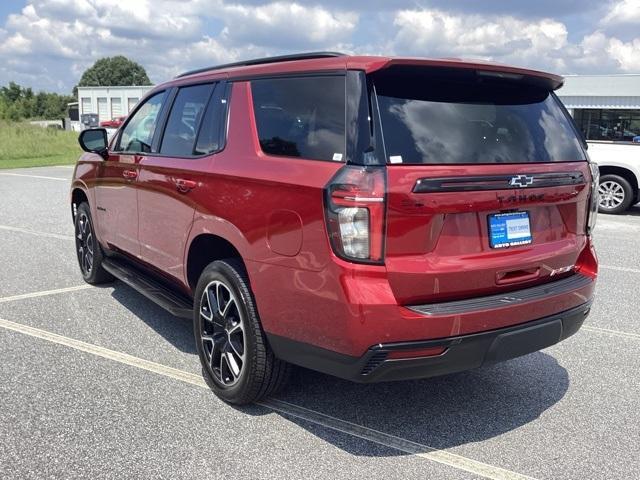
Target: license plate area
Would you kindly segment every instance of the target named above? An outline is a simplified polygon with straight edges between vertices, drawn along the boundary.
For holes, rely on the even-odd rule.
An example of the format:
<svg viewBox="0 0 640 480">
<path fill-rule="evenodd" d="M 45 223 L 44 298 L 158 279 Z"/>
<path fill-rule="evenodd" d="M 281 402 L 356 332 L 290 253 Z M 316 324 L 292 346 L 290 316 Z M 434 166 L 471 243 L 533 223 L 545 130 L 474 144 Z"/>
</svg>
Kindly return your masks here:
<svg viewBox="0 0 640 480">
<path fill-rule="evenodd" d="M 529 212 L 525 211 L 512 212 L 493 214 L 488 215 L 488 222 L 489 244 L 491 248 L 504 248 L 516 246 L 525 245 L 532 243 L 532 236 L 531 232 Z"/>
</svg>

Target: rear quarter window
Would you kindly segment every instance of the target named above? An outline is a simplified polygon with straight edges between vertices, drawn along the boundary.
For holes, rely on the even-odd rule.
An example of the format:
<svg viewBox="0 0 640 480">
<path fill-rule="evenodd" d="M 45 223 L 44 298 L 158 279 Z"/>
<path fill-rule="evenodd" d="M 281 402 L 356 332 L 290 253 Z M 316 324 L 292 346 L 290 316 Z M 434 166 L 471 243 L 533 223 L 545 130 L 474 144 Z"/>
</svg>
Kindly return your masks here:
<svg viewBox="0 0 640 480">
<path fill-rule="evenodd" d="M 378 100 L 388 162 L 400 164 L 478 164 L 576 161 L 585 160 L 580 140 L 557 99 L 552 93 L 541 89 L 508 83 L 418 82 L 392 82 L 387 79 L 383 85 L 377 86 Z"/>
<path fill-rule="evenodd" d="M 251 82 L 254 112 L 260 145 L 263 152 L 272 155 L 334 161 L 342 161 L 345 156 L 345 76 L 319 76 L 309 77 L 266 79 L 255 80 Z"/>
</svg>

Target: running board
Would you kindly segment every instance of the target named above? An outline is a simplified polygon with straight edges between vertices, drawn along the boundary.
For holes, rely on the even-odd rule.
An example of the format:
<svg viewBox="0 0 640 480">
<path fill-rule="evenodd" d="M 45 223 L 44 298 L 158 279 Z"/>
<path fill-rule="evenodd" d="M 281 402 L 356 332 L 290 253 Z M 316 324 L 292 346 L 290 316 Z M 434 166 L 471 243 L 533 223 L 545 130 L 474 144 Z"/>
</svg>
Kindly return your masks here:
<svg viewBox="0 0 640 480">
<path fill-rule="evenodd" d="M 179 294 L 156 280 L 148 274 L 124 261 L 113 258 L 105 258 L 102 265 L 105 270 L 124 283 L 136 290 L 155 303 L 177 317 L 191 319 L 193 318 L 193 302 L 185 296 Z"/>
</svg>

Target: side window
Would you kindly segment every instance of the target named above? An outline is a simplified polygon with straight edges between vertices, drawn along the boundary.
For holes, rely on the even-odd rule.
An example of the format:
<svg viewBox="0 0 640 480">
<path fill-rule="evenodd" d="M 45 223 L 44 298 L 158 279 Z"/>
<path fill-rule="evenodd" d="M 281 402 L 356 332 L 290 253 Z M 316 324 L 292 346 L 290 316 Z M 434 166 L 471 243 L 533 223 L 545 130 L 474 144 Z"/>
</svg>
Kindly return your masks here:
<svg viewBox="0 0 640 480">
<path fill-rule="evenodd" d="M 166 96 L 166 91 L 157 94 L 148 99 L 134 114 L 124 128 L 119 141 L 118 150 L 124 152 L 147 153 L 151 152 L 151 145 L 157 123 L 159 113 Z"/>
<path fill-rule="evenodd" d="M 227 114 L 227 99 L 223 87 L 219 86 L 214 93 L 205 111 L 194 151 L 195 155 L 203 155 L 212 153 L 221 149 L 223 145 Z"/>
<path fill-rule="evenodd" d="M 251 82 L 255 117 L 261 149 L 267 154 L 323 160 L 342 161 L 345 157 L 345 76 L 319 76 L 315 77 L 285 78 L 256 80 Z"/>
<path fill-rule="evenodd" d="M 180 88 L 173 104 L 164 133 L 160 149 L 160 153 L 164 155 L 181 156 L 193 156 L 195 141 L 204 112 L 214 86 L 211 83 Z"/>
</svg>

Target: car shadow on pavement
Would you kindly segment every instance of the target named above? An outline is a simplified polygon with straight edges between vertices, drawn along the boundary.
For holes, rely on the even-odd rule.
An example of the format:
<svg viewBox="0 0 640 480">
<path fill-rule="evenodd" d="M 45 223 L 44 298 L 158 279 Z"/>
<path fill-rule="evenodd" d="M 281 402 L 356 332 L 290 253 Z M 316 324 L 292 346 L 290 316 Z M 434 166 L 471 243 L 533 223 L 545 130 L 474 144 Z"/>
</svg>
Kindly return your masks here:
<svg viewBox="0 0 640 480">
<path fill-rule="evenodd" d="M 111 296 L 133 314 L 145 323 L 180 351 L 196 355 L 196 351 L 191 320 L 180 318 L 174 316 L 145 297 L 121 281 L 116 281 L 109 285 L 113 287 Z"/>
<path fill-rule="evenodd" d="M 568 372 L 552 357 L 542 351 L 520 358 L 471 371 L 423 380 L 372 384 L 358 384 L 300 368 L 295 368 L 291 384 L 276 398 L 296 405 L 437 449 L 444 449 L 489 439 L 510 432 L 535 420 L 564 397 L 569 385 Z M 285 418 L 326 441 L 354 455 L 394 456 L 406 454 L 390 449 L 370 448 L 365 441 L 357 438 L 347 441 L 343 436 L 304 420 L 281 414 Z M 250 414 L 260 414 L 259 410 L 247 407 L 239 409 Z"/>
<path fill-rule="evenodd" d="M 274 398 L 302 407 L 437 449 L 444 449 L 489 439 L 514 430 L 535 420 L 564 397 L 569 385 L 568 372 L 553 357 L 544 352 L 537 352 L 526 356 L 471 371 L 423 380 L 366 384 L 359 384 L 298 367 L 294 368 L 290 384 Z M 187 320 L 176 318 L 123 283 L 114 282 L 112 297 L 182 352 L 196 355 L 191 323 Z M 288 415 L 278 413 L 282 417 L 335 446 L 353 455 L 372 456 L 406 455 L 388 448 L 373 448 L 369 442 L 353 437 L 347 437 L 334 431 Z M 255 406 L 233 407 L 248 415 L 274 414 L 272 410 Z"/>
<path fill-rule="evenodd" d="M 636 217 L 640 217 L 640 202 L 634 206 L 632 206 L 627 210 L 621 213 L 617 214 L 606 214 L 602 213 L 603 218 L 609 218 L 616 219 L 614 218 Z"/>
</svg>

